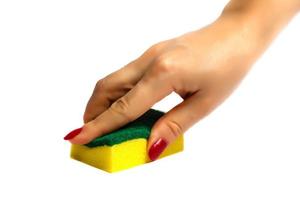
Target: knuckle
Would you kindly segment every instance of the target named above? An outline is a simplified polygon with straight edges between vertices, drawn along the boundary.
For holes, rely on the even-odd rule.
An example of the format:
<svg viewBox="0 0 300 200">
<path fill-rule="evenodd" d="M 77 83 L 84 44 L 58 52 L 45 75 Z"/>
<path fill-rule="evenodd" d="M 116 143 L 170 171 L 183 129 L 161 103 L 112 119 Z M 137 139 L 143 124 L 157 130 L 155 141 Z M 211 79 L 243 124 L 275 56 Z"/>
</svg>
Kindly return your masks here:
<svg viewBox="0 0 300 200">
<path fill-rule="evenodd" d="M 170 75 L 174 74 L 175 71 L 176 73 L 176 66 L 174 60 L 171 56 L 165 55 L 161 55 L 163 56 L 159 56 L 154 62 L 154 67 L 156 72 L 160 74 L 162 74 L 161 73 Z"/>
<path fill-rule="evenodd" d="M 117 100 L 111 105 L 110 110 L 114 113 L 121 116 L 127 121 L 128 121 L 128 122 L 133 120 L 133 118 L 130 114 L 129 109 L 129 104 L 128 100 L 124 97 L 122 97 Z"/>
<path fill-rule="evenodd" d="M 176 122 L 172 120 L 168 120 L 166 123 L 166 125 L 170 131 L 170 132 L 174 138 L 176 138 L 183 133 L 183 130 L 179 123 Z"/>
<path fill-rule="evenodd" d="M 163 47 L 163 43 L 158 43 L 156 44 L 155 44 L 148 49 L 148 52 L 153 55 L 155 55 L 162 51 Z"/>
<path fill-rule="evenodd" d="M 104 91 L 106 87 L 107 82 L 105 78 L 102 79 L 99 80 L 99 82 L 98 80 L 95 87 L 96 91 Z"/>
</svg>

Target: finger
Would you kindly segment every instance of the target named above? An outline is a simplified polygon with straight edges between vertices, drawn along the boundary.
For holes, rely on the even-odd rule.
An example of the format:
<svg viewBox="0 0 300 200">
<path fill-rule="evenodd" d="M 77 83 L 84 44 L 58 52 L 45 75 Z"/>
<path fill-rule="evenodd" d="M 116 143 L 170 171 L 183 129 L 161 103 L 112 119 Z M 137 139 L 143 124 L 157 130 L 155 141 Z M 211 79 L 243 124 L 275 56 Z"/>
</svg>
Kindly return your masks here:
<svg viewBox="0 0 300 200">
<path fill-rule="evenodd" d="M 129 90 L 133 88 L 137 81 L 141 78 L 142 74 L 141 70 L 136 67 L 136 62 L 132 62 L 127 65 L 119 70 L 111 74 L 97 82 L 92 95 L 89 100 L 86 107 L 84 115 L 84 122 L 86 123 L 94 119 L 108 108 L 113 102 L 115 100 L 119 98 L 129 91 Z"/>
<path fill-rule="evenodd" d="M 212 106 L 212 102 L 209 98 L 205 97 L 201 97 L 200 92 L 197 92 L 176 106 L 164 115 L 156 122 L 151 131 L 150 139 L 149 137 L 148 142 L 148 153 L 149 157 L 152 161 L 157 159 L 167 146 L 173 142 L 177 137 L 185 132 L 189 128 L 198 121 L 208 114 L 211 110 Z"/>
<path fill-rule="evenodd" d="M 74 138 L 69 141 L 77 144 L 85 144 L 97 137 L 110 132 L 117 129 L 130 122 L 136 119 L 148 110 L 157 102 L 172 92 L 172 86 L 168 81 L 161 77 L 155 77 L 150 75 L 142 78 L 135 87 L 131 90 L 125 95 L 116 101 L 106 110 L 95 119 L 85 124 L 80 134 Z"/>
<path fill-rule="evenodd" d="M 128 64 L 124 67 L 97 82 L 93 92 L 87 104 L 84 114 L 84 122 L 86 123 L 94 119 L 99 115 L 105 111 L 113 102 L 121 97 L 134 87 L 138 81 L 142 78 L 150 63 L 152 63 L 153 58 L 162 50 L 166 43 L 160 43 L 151 47 L 146 51 L 137 59 Z"/>
</svg>

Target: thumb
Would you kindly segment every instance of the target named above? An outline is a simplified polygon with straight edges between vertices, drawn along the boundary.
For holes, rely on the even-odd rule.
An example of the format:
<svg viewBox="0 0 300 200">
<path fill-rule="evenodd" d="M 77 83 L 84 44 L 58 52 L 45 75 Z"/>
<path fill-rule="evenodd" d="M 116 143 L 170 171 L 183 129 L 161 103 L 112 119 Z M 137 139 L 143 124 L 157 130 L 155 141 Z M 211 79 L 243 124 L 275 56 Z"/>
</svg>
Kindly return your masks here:
<svg viewBox="0 0 300 200">
<path fill-rule="evenodd" d="M 159 119 L 154 125 L 151 131 L 151 134 L 148 140 L 148 154 L 149 158 L 153 161 L 159 158 L 159 157 L 167 147 L 169 145 L 180 135 L 184 133 L 185 131 L 202 118 L 208 114 L 211 109 L 210 103 L 208 99 L 202 98 L 201 99 L 197 93 L 189 97 L 179 104 L 173 108 Z"/>
</svg>

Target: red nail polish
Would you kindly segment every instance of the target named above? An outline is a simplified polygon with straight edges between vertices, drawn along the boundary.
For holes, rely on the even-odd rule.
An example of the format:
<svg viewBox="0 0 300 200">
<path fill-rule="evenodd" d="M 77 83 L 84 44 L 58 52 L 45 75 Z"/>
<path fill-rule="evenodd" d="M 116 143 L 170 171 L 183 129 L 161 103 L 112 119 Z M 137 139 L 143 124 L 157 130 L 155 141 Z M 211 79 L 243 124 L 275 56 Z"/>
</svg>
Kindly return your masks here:
<svg viewBox="0 0 300 200">
<path fill-rule="evenodd" d="M 151 146 L 148 154 L 150 159 L 153 161 L 157 159 L 167 146 L 168 145 L 166 141 L 161 138 L 159 139 Z"/>
<path fill-rule="evenodd" d="M 67 134 L 64 138 L 64 140 L 69 140 L 73 138 L 79 134 L 81 132 L 82 128 L 77 128 L 79 129 L 76 129 Z"/>
</svg>

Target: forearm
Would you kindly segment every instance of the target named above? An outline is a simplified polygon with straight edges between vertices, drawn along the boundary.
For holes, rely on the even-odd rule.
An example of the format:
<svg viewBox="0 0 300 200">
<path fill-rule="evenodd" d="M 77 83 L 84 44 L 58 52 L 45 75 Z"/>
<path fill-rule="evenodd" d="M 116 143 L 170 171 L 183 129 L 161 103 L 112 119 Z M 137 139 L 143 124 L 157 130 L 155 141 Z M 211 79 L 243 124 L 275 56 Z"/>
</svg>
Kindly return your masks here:
<svg viewBox="0 0 300 200">
<path fill-rule="evenodd" d="M 260 42 L 264 45 L 267 46 L 280 31 L 300 10 L 300 0 L 231 0 L 225 8 L 222 13 L 221 18 L 230 18 L 234 17 L 238 21 L 242 22 L 245 28 L 246 29 L 251 31 L 253 35 L 258 38 L 258 42 Z"/>
<path fill-rule="evenodd" d="M 276 36 L 283 28 L 300 10 L 300 0 L 231 0 L 225 8 L 220 16 L 213 24 L 213 26 L 208 26 L 208 29 L 214 29 L 214 37 L 222 40 L 225 45 L 233 47 L 230 51 L 227 48 L 227 53 L 231 55 L 236 55 L 235 61 L 238 58 L 248 62 L 246 66 L 250 67 L 263 53 Z M 195 41 L 194 44 L 198 45 L 202 43 Z M 197 40 L 201 41 L 202 36 Z"/>
</svg>

